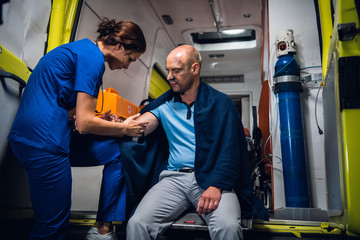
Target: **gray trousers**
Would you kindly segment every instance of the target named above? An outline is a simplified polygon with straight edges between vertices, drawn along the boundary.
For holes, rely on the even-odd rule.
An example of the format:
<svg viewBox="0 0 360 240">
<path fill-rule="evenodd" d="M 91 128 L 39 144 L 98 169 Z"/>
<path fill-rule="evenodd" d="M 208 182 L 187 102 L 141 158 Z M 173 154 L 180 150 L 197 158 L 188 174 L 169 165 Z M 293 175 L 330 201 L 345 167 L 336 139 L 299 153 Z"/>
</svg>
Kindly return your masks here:
<svg viewBox="0 0 360 240">
<path fill-rule="evenodd" d="M 142 240 L 159 239 L 166 229 L 170 227 L 173 222 L 179 218 L 182 213 L 191 207 L 197 208 L 198 202 L 204 190 L 199 187 L 195 179 L 194 173 L 185 173 L 165 170 L 160 175 L 160 181 L 148 191 L 141 201 L 134 214 L 130 219 L 127 226 L 127 240 Z M 211 213 L 202 215 L 208 226 L 210 235 L 212 240 L 233 240 L 242 239 L 243 235 L 241 225 L 241 211 L 237 196 L 233 191 L 223 191 L 218 208 Z"/>
</svg>

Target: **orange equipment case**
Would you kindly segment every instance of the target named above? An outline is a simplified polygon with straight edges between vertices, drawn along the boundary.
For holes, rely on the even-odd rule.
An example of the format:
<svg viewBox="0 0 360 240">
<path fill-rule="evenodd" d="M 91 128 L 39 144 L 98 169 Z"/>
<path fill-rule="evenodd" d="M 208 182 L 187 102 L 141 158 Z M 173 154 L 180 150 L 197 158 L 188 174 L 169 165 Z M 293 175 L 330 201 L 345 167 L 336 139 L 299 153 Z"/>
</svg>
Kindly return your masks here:
<svg viewBox="0 0 360 240">
<path fill-rule="evenodd" d="M 96 111 L 97 111 L 96 116 L 100 116 L 106 112 L 106 111 L 111 110 L 110 114 L 111 113 L 116 114 L 119 118 L 123 120 L 139 112 L 140 112 L 140 108 L 127 100 L 121 97 L 115 89 L 111 88 L 108 88 L 103 91 L 100 90 L 99 93 L 97 102 Z"/>
</svg>

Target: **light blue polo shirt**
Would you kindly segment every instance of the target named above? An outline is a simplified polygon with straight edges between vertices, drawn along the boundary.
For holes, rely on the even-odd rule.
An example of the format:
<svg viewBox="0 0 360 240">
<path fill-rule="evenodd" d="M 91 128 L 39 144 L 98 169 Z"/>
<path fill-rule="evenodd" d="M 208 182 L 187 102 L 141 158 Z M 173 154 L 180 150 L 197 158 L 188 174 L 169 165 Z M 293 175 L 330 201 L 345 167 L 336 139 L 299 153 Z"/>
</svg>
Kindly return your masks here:
<svg viewBox="0 0 360 240">
<path fill-rule="evenodd" d="M 162 124 L 166 134 L 169 144 L 169 149 L 168 170 L 172 171 L 178 169 L 185 167 L 189 167 L 194 168 L 195 154 L 195 148 L 196 144 L 195 140 L 194 123 L 194 104 L 187 105 L 184 101 L 183 103 L 179 95 L 150 111 Z"/>
</svg>

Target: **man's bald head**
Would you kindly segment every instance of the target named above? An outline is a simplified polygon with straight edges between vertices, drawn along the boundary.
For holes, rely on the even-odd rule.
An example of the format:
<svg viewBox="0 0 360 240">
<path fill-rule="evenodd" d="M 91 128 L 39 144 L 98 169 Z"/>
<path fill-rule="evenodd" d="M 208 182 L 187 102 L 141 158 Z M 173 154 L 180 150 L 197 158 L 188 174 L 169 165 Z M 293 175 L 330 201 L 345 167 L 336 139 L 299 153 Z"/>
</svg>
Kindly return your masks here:
<svg viewBox="0 0 360 240">
<path fill-rule="evenodd" d="M 198 63 L 201 68 L 201 65 L 202 59 L 198 50 L 192 46 L 190 45 L 182 45 L 172 50 L 168 56 L 168 58 L 174 58 L 178 61 L 180 61 L 190 66 L 194 63 Z"/>
</svg>

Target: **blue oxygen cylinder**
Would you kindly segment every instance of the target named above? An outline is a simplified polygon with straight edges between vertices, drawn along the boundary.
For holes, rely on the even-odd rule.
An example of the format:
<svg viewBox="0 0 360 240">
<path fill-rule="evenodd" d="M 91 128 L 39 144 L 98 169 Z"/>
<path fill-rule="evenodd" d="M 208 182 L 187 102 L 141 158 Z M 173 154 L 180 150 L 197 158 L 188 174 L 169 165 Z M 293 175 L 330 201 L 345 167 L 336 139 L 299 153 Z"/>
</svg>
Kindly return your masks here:
<svg viewBox="0 0 360 240">
<path fill-rule="evenodd" d="M 275 91 L 279 105 L 281 150 L 282 154 L 283 173 L 285 190 L 286 207 L 301 207 L 306 208 L 310 207 L 309 189 L 306 159 L 304 135 L 302 118 L 301 97 L 302 88 L 300 81 L 300 73 L 299 66 L 295 58 L 295 45 L 292 39 L 292 30 L 287 29 L 285 37 L 280 38 L 277 44 L 278 49 L 278 60 L 275 65 L 275 73 L 274 77 Z M 285 51 L 284 55 L 279 51 Z M 289 37 L 291 41 L 287 41 Z M 286 45 L 286 50 L 284 45 Z"/>
</svg>

